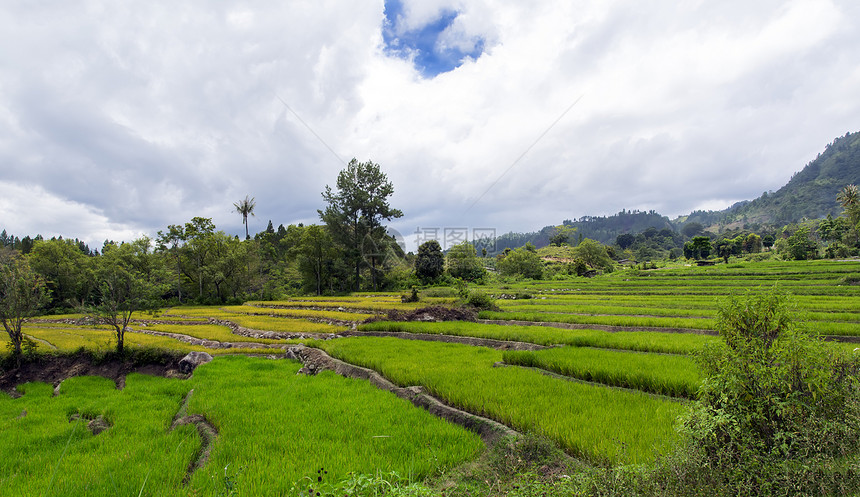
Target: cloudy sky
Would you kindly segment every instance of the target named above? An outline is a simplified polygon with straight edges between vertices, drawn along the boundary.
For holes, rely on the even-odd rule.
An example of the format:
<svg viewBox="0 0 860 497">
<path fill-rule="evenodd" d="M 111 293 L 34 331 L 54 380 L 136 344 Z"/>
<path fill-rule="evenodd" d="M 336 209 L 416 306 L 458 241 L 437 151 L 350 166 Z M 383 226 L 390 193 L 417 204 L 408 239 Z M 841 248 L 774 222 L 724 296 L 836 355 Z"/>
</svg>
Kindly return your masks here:
<svg viewBox="0 0 860 497">
<path fill-rule="evenodd" d="M 453 228 L 529 231 L 585 215 L 613 214 L 623 209 L 655 210 L 672 217 L 700 208 L 717 209 L 780 187 L 837 136 L 860 129 L 860 3 L 854 0 L 590 1 L 457 0 L 169 1 L 4 0 L 0 6 L 0 226 L 12 234 L 79 237 L 100 248 L 103 239 L 132 239 L 204 215 L 229 234 L 245 231 L 231 204 L 251 194 L 257 202 L 250 232 L 262 231 L 269 219 L 278 224 L 318 222 L 322 192 L 351 158 L 379 163 L 396 187 L 391 203 L 406 214 L 391 225 L 409 240 L 416 231 Z"/>
</svg>

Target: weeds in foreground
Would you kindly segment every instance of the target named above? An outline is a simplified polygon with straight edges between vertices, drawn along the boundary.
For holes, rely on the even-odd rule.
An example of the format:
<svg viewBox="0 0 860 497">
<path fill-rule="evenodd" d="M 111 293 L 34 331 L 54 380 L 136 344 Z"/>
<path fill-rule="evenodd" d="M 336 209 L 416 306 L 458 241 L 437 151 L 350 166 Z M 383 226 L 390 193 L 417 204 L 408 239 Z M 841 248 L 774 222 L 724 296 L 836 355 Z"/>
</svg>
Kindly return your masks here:
<svg viewBox="0 0 860 497">
<path fill-rule="evenodd" d="M 328 471 L 321 467 L 314 477 L 305 477 L 294 485 L 289 495 L 297 496 L 322 497 L 358 496 L 371 497 L 383 496 L 402 497 L 429 497 L 437 495 L 434 490 L 420 483 L 413 482 L 395 472 L 378 472 L 371 474 L 361 474 L 351 473 L 344 479 L 340 481 L 328 481 Z"/>
</svg>

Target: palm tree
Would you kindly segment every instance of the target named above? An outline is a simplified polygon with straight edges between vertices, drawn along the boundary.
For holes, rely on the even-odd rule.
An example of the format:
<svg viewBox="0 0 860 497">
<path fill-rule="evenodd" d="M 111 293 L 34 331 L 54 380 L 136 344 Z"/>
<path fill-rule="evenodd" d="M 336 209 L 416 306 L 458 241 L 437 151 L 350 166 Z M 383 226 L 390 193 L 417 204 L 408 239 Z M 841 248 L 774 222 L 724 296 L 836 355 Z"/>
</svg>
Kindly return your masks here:
<svg viewBox="0 0 860 497">
<path fill-rule="evenodd" d="M 243 223 L 246 229 L 246 239 L 250 238 L 248 230 L 248 216 L 250 215 L 254 216 L 255 214 L 253 212 L 256 204 L 255 199 L 256 198 L 246 195 L 245 199 L 242 200 L 233 204 L 237 212 L 243 216 Z"/>
<path fill-rule="evenodd" d="M 845 210 L 846 216 L 849 220 L 852 226 L 856 226 L 860 220 L 860 192 L 855 184 L 849 184 L 844 187 L 837 196 L 837 199 Z"/>
<path fill-rule="evenodd" d="M 849 208 L 849 206 L 856 205 L 860 199 L 858 193 L 858 187 L 852 184 L 848 184 L 842 189 L 837 196 L 837 199 L 845 209 Z"/>
</svg>

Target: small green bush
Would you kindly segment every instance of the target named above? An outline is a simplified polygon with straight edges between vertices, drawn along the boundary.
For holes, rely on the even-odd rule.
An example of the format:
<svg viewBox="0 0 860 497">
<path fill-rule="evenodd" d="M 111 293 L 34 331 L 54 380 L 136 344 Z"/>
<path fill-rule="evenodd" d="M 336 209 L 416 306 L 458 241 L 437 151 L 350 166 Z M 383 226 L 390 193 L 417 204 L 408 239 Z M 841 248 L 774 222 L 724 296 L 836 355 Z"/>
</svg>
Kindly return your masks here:
<svg viewBox="0 0 860 497">
<path fill-rule="evenodd" d="M 419 302 L 420 299 L 418 291 L 416 287 L 412 286 L 410 294 L 405 294 L 401 295 L 401 303 L 410 303 Z"/>
<path fill-rule="evenodd" d="M 479 291 L 470 291 L 465 300 L 466 304 L 478 310 L 499 310 L 495 303 L 495 299 L 491 296 Z"/>
</svg>

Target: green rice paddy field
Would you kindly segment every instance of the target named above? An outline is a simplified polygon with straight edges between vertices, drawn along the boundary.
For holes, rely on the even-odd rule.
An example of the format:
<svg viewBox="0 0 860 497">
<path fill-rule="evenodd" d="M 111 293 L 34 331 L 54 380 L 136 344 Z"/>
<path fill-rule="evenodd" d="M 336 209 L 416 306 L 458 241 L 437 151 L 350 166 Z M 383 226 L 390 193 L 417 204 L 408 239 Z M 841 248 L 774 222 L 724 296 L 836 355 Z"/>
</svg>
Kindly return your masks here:
<svg viewBox="0 0 860 497">
<path fill-rule="evenodd" d="M 65 380 L 55 396 L 53 384 L 29 383 L 18 386 L 19 399 L 0 392 L 0 453 L 20 456 L 0 458 L 0 495 L 229 495 L 232 488 L 242 495 L 305 495 L 320 474 L 330 481 L 344 479 L 351 473 L 393 472 L 416 481 L 478 458 L 486 447 L 477 435 L 432 415 L 362 380 L 344 378 L 328 371 L 315 376 L 297 375 L 301 363 L 280 358 L 286 347 L 299 341 L 349 363 L 373 369 L 400 386 L 420 386 L 446 404 L 546 438 L 586 464 L 607 465 L 647 463 L 674 443 L 676 419 L 695 396 L 701 379 L 692 356 L 705 344 L 720 340 L 713 330 L 720 301 L 733 293 L 767 291 L 775 285 L 791 294 L 799 321 L 810 330 L 828 337 L 834 347 L 852 355 L 860 339 L 860 287 L 845 283 L 860 272 L 860 261 L 746 262 L 702 268 L 681 265 L 657 270 L 624 270 L 590 279 L 514 282 L 478 288 L 491 295 L 529 297 L 497 300 L 500 311 L 482 311 L 479 322 L 361 322 L 377 313 L 453 303 L 452 298 L 426 297 L 417 303 L 401 304 L 400 294 L 360 294 L 337 297 L 304 297 L 275 302 L 249 302 L 243 306 L 170 308 L 154 315 L 140 315 L 125 335 L 127 347 L 159 347 L 183 352 L 205 351 L 217 357 L 187 380 L 130 374 L 122 391 L 104 377 L 78 377 Z M 104 352 L 114 347 L 113 330 L 67 315 L 31 320 L 23 330 L 42 353 L 64 353 L 83 348 Z M 541 345 L 544 350 L 503 350 L 452 343 L 451 337 L 473 337 Z M 443 342 L 359 335 L 363 332 L 422 333 Z M 175 418 L 196 415 L 218 433 L 213 439 L 192 423 L 172 427 Z M 100 416 L 110 427 L 95 436 L 86 424 Z M 199 469 L 190 471 L 202 451 L 210 454 Z M 329 339 L 354 328 L 359 336 Z M 283 338 L 253 334 L 267 331 L 282 333 Z M 234 333 L 235 326 L 252 331 L 241 335 Z"/>
</svg>

